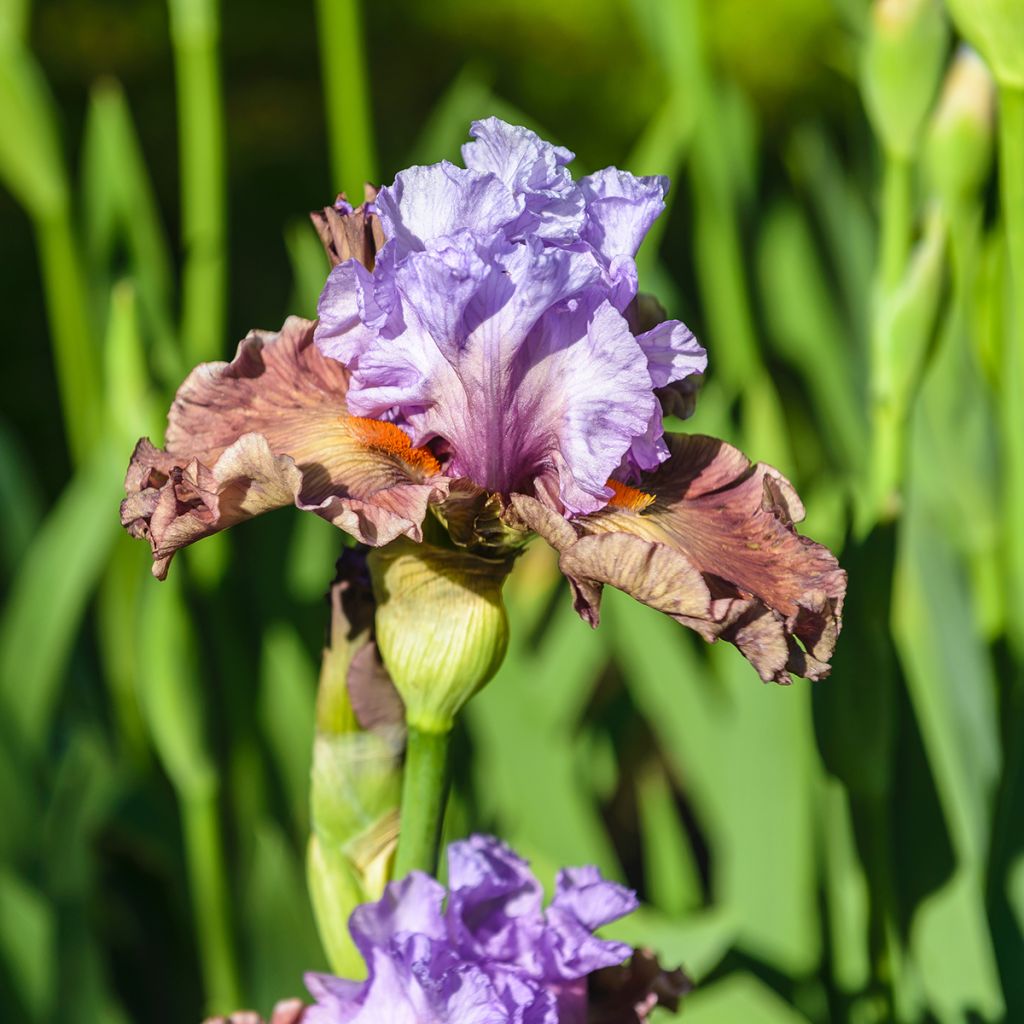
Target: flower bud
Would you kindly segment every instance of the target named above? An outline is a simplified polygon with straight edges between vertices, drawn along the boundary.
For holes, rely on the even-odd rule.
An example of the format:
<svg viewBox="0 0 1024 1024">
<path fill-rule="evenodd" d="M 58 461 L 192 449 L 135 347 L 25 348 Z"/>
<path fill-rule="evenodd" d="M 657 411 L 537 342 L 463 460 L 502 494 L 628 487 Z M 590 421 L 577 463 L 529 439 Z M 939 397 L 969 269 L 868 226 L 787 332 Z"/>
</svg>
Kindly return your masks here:
<svg viewBox="0 0 1024 1024">
<path fill-rule="evenodd" d="M 874 131 L 890 154 L 907 159 L 914 153 L 921 130 L 932 103 L 942 70 L 948 44 L 948 28 L 940 0 L 875 0 L 864 52 L 861 77 L 865 106 Z"/>
<path fill-rule="evenodd" d="M 426 732 L 446 732 L 463 704 L 493 676 L 504 658 L 508 637 L 508 621 L 500 590 L 511 567 L 510 560 L 491 560 L 460 551 L 413 543 L 404 538 L 369 553 L 369 561 L 376 602 L 376 639 L 384 663 L 406 707 L 406 723 Z"/>
<path fill-rule="evenodd" d="M 990 66 L 998 82 L 1005 86 L 1024 88 L 1024 7 L 1019 0 L 948 0 L 948 5 L 957 27 L 964 37 L 974 45 Z"/>
<path fill-rule="evenodd" d="M 995 113 L 995 84 L 986 65 L 974 51 L 965 46 L 960 48 L 948 71 L 940 99 L 930 124 L 926 147 L 926 165 L 929 179 L 947 206 L 956 204 L 977 194 L 984 185 L 991 170 Z"/>
</svg>

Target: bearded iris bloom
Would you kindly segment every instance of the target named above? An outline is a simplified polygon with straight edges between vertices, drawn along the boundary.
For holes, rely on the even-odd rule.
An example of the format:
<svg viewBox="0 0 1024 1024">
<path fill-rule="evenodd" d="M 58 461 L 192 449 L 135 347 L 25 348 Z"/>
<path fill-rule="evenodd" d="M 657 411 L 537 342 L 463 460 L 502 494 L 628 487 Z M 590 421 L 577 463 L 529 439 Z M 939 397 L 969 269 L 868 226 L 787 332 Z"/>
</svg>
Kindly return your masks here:
<svg viewBox="0 0 1024 1024">
<path fill-rule="evenodd" d="M 542 910 L 542 888 L 523 860 L 494 837 L 476 835 L 448 847 L 448 889 L 420 871 L 388 886 L 381 901 L 356 908 L 349 922 L 352 935 L 367 964 L 368 978 L 359 982 L 321 974 L 307 974 L 306 983 L 317 1002 L 302 1015 L 302 1024 L 361 1024 L 365 1022 L 495 1024 L 528 1021 L 538 1024 L 585 1024 L 603 1020 L 642 1021 L 658 1003 L 673 1008 L 689 984 L 681 972 L 663 972 L 640 955 L 630 970 L 620 966 L 634 952 L 628 945 L 598 938 L 594 930 L 631 912 L 638 904 L 632 891 L 602 878 L 593 866 L 561 870 L 550 906 Z"/>
<path fill-rule="evenodd" d="M 638 293 L 635 252 L 664 205 L 667 180 L 610 169 L 574 181 L 567 167 L 573 154 L 494 118 L 474 124 L 462 168 L 449 163 L 409 168 L 355 211 L 342 201 L 315 218 L 334 265 L 320 300 L 318 322 L 291 318 L 278 334 L 250 333 L 231 363 L 204 364 L 187 378 L 172 405 L 164 450 L 140 440 L 129 467 L 121 519 L 131 532 L 150 541 L 158 577 L 179 548 L 266 510 L 289 504 L 317 513 L 373 548 L 442 531 L 445 546 L 506 565 L 535 533 L 555 547 L 581 617 L 596 626 L 602 586 L 611 583 L 702 634 L 734 642 L 766 681 L 789 682 L 789 673 L 823 678 L 840 628 L 846 577 L 829 551 L 795 532 L 804 509 L 784 476 L 715 438 L 663 433 L 663 413 L 687 407 L 706 364 L 706 352 L 680 321 L 647 322 L 651 307 Z"/>
</svg>

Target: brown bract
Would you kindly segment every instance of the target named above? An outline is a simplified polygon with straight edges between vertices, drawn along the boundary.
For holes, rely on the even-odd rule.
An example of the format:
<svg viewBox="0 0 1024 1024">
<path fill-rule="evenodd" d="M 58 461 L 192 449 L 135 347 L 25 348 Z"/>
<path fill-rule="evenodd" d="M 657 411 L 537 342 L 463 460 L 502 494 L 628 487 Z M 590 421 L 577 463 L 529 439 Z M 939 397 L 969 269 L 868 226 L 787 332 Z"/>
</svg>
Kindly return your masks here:
<svg viewBox="0 0 1024 1024">
<path fill-rule="evenodd" d="M 737 646 L 765 681 L 790 682 L 790 672 L 816 680 L 826 676 L 840 626 L 847 577 L 829 550 L 796 532 L 793 524 L 803 518 L 803 508 L 792 486 L 772 467 L 751 463 L 740 451 L 719 440 L 705 436 L 666 434 L 671 456 L 657 471 L 645 475 L 637 486 L 655 499 L 640 510 L 619 505 L 568 522 L 534 499 L 517 494 L 512 500 L 512 511 L 560 552 L 560 568 L 572 584 L 578 613 L 596 627 L 602 587 L 609 583 L 692 628 L 710 642 L 722 637 Z"/>
<path fill-rule="evenodd" d="M 311 212 L 310 218 L 323 244 L 332 267 L 349 259 L 355 259 L 372 272 L 376 253 L 383 245 L 385 240 L 382 227 L 377 216 L 367 211 L 367 206 L 375 200 L 378 189 L 367 183 L 364 191 L 365 201 L 350 213 L 338 208 L 337 204 Z M 348 203 L 345 193 L 338 195 L 338 203 Z"/>
<path fill-rule="evenodd" d="M 393 736 L 404 732 L 404 711 L 401 700 L 381 660 L 374 633 L 375 605 L 367 563 L 367 548 L 344 548 L 336 566 L 336 574 L 327 597 L 331 611 L 328 642 L 323 651 L 317 699 L 317 727 L 320 732 L 334 734 L 351 732 L 356 724 L 363 730 L 388 730 Z"/>
<path fill-rule="evenodd" d="M 448 485 L 431 453 L 411 446 L 408 436 L 392 424 L 349 416 L 345 404 L 349 373 L 338 362 L 322 357 L 313 343 L 313 322 L 292 317 L 278 333 L 255 331 L 241 342 L 233 361 L 198 366 L 181 386 L 171 408 L 163 451 L 142 438 L 136 447 L 126 476 L 126 497 L 121 508 L 122 522 L 133 536 L 148 539 L 153 552 L 153 574 L 162 579 L 175 552 L 190 543 L 266 511 L 289 504 L 317 514 L 371 546 L 383 545 L 405 534 L 418 540 L 428 505 L 444 498 Z"/>
<path fill-rule="evenodd" d="M 599 970 L 588 976 L 588 1001 L 587 1024 L 641 1024 L 648 1019 L 655 1008 L 659 1006 L 671 1012 L 677 1011 L 681 998 L 693 989 L 693 984 L 681 969 L 668 970 L 661 967 L 656 957 L 650 950 L 638 949 L 626 964 Z"/>
</svg>

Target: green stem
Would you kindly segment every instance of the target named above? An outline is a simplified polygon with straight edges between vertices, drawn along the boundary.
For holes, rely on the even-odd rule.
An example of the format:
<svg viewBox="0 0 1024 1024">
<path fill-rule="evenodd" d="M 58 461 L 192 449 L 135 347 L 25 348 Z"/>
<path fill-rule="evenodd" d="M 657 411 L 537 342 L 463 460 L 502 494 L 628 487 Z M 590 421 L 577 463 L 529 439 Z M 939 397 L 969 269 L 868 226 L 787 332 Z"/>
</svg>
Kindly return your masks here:
<svg viewBox="0 0 1024 1024">
<path fill-rule="evenodd" d="M 1009 555 L 1009 634 L 1018 652 L 1024 653 L 1024 535 L 1020 529 L 1021 510 L 1024 506 L 1024 347 L 1024 89 L 1004 85 L 1000 89 L 999 138 L 1001 198 L 1011 276 L 1011 323 L 1005 333 L 1004 376 L 1002 396 L 1005 448 L 1005 489 L 1006 539 Z"/>
<path fill-rule="evenodd" d="M 218 53 L 219 20 L 216 0 L 169 0 L 176 72 L 181 179 L 182 233 L 185 255 L 182 291 L 182 335 L 185 354 L 192 363 L 218 358 L 224 345 L 226 300 L 224 131 Z"/>
<path fill-rule="evenodd" d="M 432 875 L 436 872 L 441 829 L 450 780 L 448 758 L 450 733 L 427 732 L 410 725 L 408 733 L 402 792 L 400 833 L 394 871 L 395 879 L 401 878 L 413 870 L 420 870 Z"/>
<path fill-rule="evenodd" d="M 216 790 L 213 786 L 207 791 L 180 796 L 187 868 L 189 877 L 207 1007 L 210 1013 L 225 1014 L 238 1009 L 241 999 L 229 918 L 229 904 L 224 855 L 219 823 Z"/>
<path fill-rule="evenodd" d="M 891 383 L 885 383 L 890 373 L 890 354 L 887 350 L 888 336 L 882 325 L 885 305 L 904 277 L 911 247 L 912 219 L 912 169 L 909 160 L 887 152 L 883 171 L 878 266 L 873 308 L 871 365 L 872 380 L 870 417 L 871 429 L 871 450 L 865 499 L 858 514 L 858 533 L 863 535 L 879 521 L 892 520 L 898 513 L 897 492 L 901 478 L 905 427 L 905 416 L 892 393 Z"/>
<path fill-rule="evenodd" d="M 878 522 L 890 522 L 898 517 L 900 510 L 898 491 L 902 477 L 906 426 L 906 417 L 893 400 L 875 400 L 871 410 L 871 423 L 873 442 L 869 486 L 869 519 L 864 525 L 868 530 Z"/>
<path fill-rule="evenodd" d="M 897 286 L 902 278 L 910 251 L 912 228 L 912 170 L 910 162 L 906 158 L 892 154 L 886 154 L 882 190 L 882 208 L 881 212 L 879 266 L 881 293 L 886 295 Z"/>
<path fill-rule="evenodd" d="M 365 56 L 365 49 L 359 0 L 317 0 L 318 29 L 327 113 L 327 122 L 332 179 L 336 187 L 346 192 L 353 203 L 362 202 L 363 183 L 376 180 L 376 155 Z"/>
<path fill-rule="evenodd" d="M 61 208 L 36 222 L 42 274 L 54 351 L 54 361 L 69 450 L 75 463 L 80 465 L 98 438 L 101 424 L 102 396 L 97 349 L 90 332 L 90 317 L 82 271 L 81 254 L 74 239 L 67 209 Z"/>
</svg>

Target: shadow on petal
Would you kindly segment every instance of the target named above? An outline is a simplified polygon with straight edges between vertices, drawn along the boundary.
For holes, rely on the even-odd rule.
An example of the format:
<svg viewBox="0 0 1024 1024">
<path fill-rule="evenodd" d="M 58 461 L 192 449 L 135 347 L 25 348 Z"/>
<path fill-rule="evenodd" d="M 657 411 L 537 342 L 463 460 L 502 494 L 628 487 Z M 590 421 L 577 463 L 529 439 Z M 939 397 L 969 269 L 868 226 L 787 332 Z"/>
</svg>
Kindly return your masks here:
<svg viewBox="0 0 1024 1024">
<path fill-rule="evenodd" d="M 829 550 L 796 532 L 793 524 L 803 518 L 803 506 L 790 484 L 772 467 L 751 463 L 740 451 L 717 439 L 696 435 L 666 435 L 671 457 L 657 470 L 643 476 L 638 486 L 655 499 L 642 510 L 612 505 L 590 515 L 565 521 L 533 499 L 517 495 L 512 502 L 515 513 L 560 552 L 560 567 L 571 583 L 580 615 L 596 626 L 602 585 L 610 583 L 694 629 L 710 642 L 722 637 L 737 646 L 765 681 L 790 682 L 790 672 L 813 679 L 825 678 L 840 628 L 846 576 Z"/>
<path fill-rule="evenodd" d="M 345 402 L 349 374 L 342 365 L 321 355 L 313 343 L 313 322 L 290 317 L 280 333 L 253 332 L 241 342 L 233 362 L 202 364 L 182 384 L 170 411 L 164 451 L 144 439 L 136 446 L 126 478 L 126 498 L 121 507 L 122 522 L 132 535 L 149 540 L 154 556 L 153 574 L 163 579 L 173 554 L 183 546 L 256 515 L 289 504 L 312 511 L 369 545 L 383 545 L 404 534 L 419 540 L 420 526 L 430 503 L 442 500 L 449 484 L 430 452 L 412 447 L 408 437 L 395 425 L 349 416 Z"/>
</svg>

